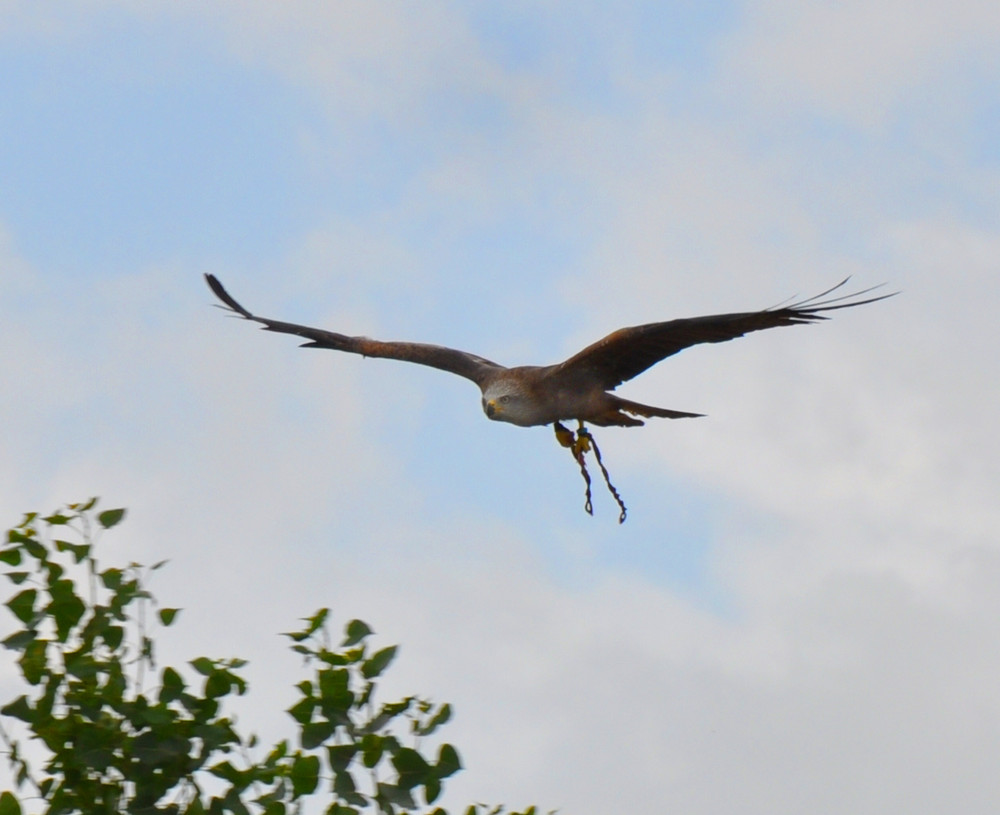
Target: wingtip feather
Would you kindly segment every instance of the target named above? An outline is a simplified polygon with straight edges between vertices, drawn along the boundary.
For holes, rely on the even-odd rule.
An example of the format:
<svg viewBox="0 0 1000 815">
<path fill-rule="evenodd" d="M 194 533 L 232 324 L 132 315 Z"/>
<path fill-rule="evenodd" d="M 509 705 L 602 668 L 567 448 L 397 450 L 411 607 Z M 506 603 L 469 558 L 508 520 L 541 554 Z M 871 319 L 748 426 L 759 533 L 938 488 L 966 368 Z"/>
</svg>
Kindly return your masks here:
<svg viewBox="0 0 1000 815">
<path fill-rule="evenodd" d="M 791 304 L 772 308 L 771 311 L 790 311 L 803 322 L 809 322 L 830 319 L 819 312 L 831 311 L 868 304 L 893 297 L 901 293 L 897 291 L 863 299 L 858 298 L 882 288 L 888 284 L 882 283 L 854 292 L 839 295 L 835 297 L 827 296 L 842 288 L 851 278 L 847 277 L 836 285 L 819 294 Z"/>
<path fill-rule="evenodd" d="M 230 310 L 248 319 L 253 319 L 253 314 L 239 304 L 226 290 L 218 279 L 212 274 L 206 273 L 204 276 L 208 285 L 217 298 L 221 300 Z"/>
</svg>

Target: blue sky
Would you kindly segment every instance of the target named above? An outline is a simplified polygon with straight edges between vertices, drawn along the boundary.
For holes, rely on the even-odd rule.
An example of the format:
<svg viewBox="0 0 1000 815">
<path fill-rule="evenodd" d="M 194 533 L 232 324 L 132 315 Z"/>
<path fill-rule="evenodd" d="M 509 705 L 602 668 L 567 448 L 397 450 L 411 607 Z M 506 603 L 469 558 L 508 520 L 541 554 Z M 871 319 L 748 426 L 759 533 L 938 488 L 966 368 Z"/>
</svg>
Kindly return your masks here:
<svg viewBox="0 0 1000 815">
<path fill-rule="evenodd" d="M 997 130 L 1000 17 L 991 4 L 933 2 L 544 4 L 382 3 L 270 4 L 91 1 L 51 7 L 11 1 L 0 12 L 0 357 L 0 508 L 8 520 L 95 494 L 131 510 L 107 557 L 172 562 L 155 587 L 164 602 L 187 609 L 163 648 L 178 661 L 202 654 L 247 656 L 259 700 L 281 699 L 297 675 L 274 634 L 323 604 L 340 618 L 361 617 L 402 648 L 396 684 L 456 703 L 452 734 L 469 768 L 453 783 L 451 804 L 488 798 L 581 814 L 668 808 L 686 812 L 798 812 L 971 811 L 1000 794 L 990 756 L 1000 743 L 996 592 L 998 534 L 994 368 L 1000 241 Z M 595 483 L 595 518 L 584 515 L 580 473 L 546 428 L 523 429 L 487 422 L 470 383 L 426 368 L 298 349 L 292 338 L 261 333 L 213 308 L 202 274 L 214 272 L 251 311 L 349 333 L 450 344 L 508 364 L 556 362 L 621 325 L 766 306 L 823 290 L 849 274 L 858 288 L 885 282 L 903 296 L 813 326 L 687 351 L 621 388 L 624 396 L 709 417 L 595 434 L 631 514 L 621 528 L 611 498 Z M 287 732 L 281 713 L 253 700 L 242 714 L 268 737 Z"/>
</svg>

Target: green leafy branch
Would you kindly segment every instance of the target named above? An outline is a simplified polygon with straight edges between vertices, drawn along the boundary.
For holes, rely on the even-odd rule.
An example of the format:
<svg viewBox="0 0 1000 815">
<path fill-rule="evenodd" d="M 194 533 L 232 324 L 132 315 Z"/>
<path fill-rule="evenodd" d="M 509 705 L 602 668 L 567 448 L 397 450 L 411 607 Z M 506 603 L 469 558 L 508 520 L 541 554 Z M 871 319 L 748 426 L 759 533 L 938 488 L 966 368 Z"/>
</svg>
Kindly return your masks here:
<svg viewBox="0 0 1000 815">
<path fill-rule="evenodd" d="M 20 740 L 0 725 L 0 734 L 18 791 L 31 791 L 22 799 L 9 790 L 0 794 L 0 815 L 21 815 L 23 804 L 48 815 L 67 813 L 167 813 L 171 815 L 280 815 L 302 811 L 305 800 L 319 796 L 328 815 L 448 813 L 436 804 L 444 781 L 462 768 L 457 749 L 445 742 L 432 754 L 421 752 L 422 741 L 449 721 L 452 708 L 413 696 L 387 703 L 376 702 L 376 681 L 394 661 L 398 647 L 372 648 L 370 627 L 358 619 L 348 623 L 339 645 L 331 648 L 325 608 L 306 619 L 303 630 L 287 634 L 312 673 L 296 685 L 300 697 L 288 711 L 298 729 L 295 747 L 284 739 L 256 760 L 257 737 L 241 735 L 225 709 L 226 697 L 248 693 L 243 660 L 200 657 L 190 661 L 189 681 L 173 666 L 157 671 L 154 640 L 148 631 L 147 608 L 156 608 L 155 622 L 166 628 L 178 620 L 179 608 L 159 608 L 144 584 L 150 573 L 165 565 L 101 568 L 93 553 L 99 535 L 124 520 L 124 509 L 96 510 L 96 498 L 44 517 L 31 512 L 9 532 L 0 557 L 15 593 L 4 603 L 19 625 L 1 644 L 14 653 L 27 691 L 0 707 L 0 716 L 40 745 L 46 759 L 33 769 Z M 499 815 L 505 808 L 471 805 L 464 815 Z M 151 692 L 142 687 L 147 674 L 159 680 Z M 533 808 L 508 815 L 535 815 Z"/>
</svg>

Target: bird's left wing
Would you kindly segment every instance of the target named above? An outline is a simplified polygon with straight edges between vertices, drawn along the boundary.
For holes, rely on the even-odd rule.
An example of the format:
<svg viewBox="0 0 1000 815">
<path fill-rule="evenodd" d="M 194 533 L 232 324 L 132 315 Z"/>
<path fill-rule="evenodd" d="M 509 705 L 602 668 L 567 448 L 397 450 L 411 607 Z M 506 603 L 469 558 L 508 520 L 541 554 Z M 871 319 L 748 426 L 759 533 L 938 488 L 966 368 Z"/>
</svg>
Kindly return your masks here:
<svg viewBox="0 0 1000 815">
<path fill-rule="evenodd" d="M 713 315 L 648 324 L 620 329 L 584 349 L 561 364 L 553 366 L 549 375 L 553 377 L 586 377 L 601 384 L 604 389 L 612 389 L 636 376 L 663 359 L 695 344 L 724 342 L 755 331 L 776 327 L 805 324 L 827 319 L 823 312 L 863 305 L 891 297 L 894 293 L 858 299 L 878 288 L 874 287 L 850 294 L 826 298 L 847 283 L 847 279 L 815 297 L 789 305 L 752 312 Z"/>
<path fill-rule="evenodd" d="M 504 368 L 495 363 L 473 354 L 442 346 L 421 343 L 377 341 L 366 337 L 349 336 L 326 330 L 275 320 L 254 315 L 236 301 L 224 288 L 214 275 L 206 274 L 205 278 L 210 288 L 229 310 L 246 319 L 260 323 L 265 330 L 296 335 L 307 340 L 302 347 L 324 348 L 358 354 L 364 356 L 394 359 L 429 366 L 461 376 L 480 384 L 492 374 Z"/>
</svg>

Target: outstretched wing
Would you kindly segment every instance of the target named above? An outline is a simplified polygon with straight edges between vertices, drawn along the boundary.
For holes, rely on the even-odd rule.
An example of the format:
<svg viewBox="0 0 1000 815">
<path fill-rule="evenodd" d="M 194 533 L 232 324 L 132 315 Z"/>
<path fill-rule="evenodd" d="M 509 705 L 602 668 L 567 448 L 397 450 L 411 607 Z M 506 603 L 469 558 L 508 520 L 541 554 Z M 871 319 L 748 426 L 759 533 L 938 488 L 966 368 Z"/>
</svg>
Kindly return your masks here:
<svg viewBox="0 0 1000 815">
<path fill-rule="evenodd" d="M 224 288 L 214 275 L 206 274 L 205 278 L 210 288 L 229 310 L 247 319 L 261 324 L 265 330 L 296 335 L 308 340 L 301 347 L 323 348 L 343 351 L 369 357 L 379 357 L 405 361 L 432 367 L 462 376 L 479 384 L 492 373 L 502 370 L 502 366 L 473 354 L 437 345 L 403 342 L 384 342 L 362 337 L 353 337 L 321 329 L 275 320 L 254 315 L 237 302 Z"/>
<path fill-rule="evenodd" d="M 825 312 L 867 304 L 893 296 L 896 292 L 858 300 L 878 287 L 827 298 L 847 283 L 849 278 L 817 296 L 795 303 L 754 312 L 713 315 L 655 323 L 620 329 L 584 349 L 566 361 L 553 367 L 551 377 L 584 377 L 599 382 L 605 390 L 612 389 L 636 376 L 663 359 L 695 344 L 724 342 L 754 331 L 777 327 L 810 323 L 826 319 Z"/>
</svg>

